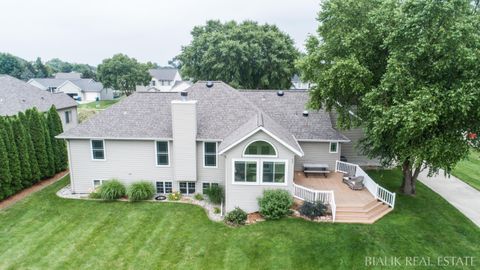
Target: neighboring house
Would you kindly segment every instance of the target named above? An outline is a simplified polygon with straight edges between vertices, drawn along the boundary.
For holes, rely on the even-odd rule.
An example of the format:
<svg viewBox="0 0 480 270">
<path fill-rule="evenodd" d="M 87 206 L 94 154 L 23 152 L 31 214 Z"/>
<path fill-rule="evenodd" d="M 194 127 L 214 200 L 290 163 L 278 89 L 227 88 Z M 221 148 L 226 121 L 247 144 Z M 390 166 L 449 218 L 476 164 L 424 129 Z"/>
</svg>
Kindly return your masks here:
<svg viewBox="0 0 480 270">
<path fill-rule="evenodd" d="M 305 111 L 305 105 L 309 99 L 308 91 L 237 90 L 222 82 L 197 82 L 183 93 L 161 92 L 137 92 L 78 126 L 58 136 L 67 140 L 70 161 L 71 187 L 73 193 L 89 193 L 106 180 L 115 178 L 127 184 L 141 180 L 148 180 L 155 184 L 158 193 L 168 193 L 177 190 L 184 194 L 200 193 L 212 185 L 225 186 L 226 196 L 225 207 L 228 212 L 237 206 L 249 212 L 258 211 L 257 199 L 264 189 L 278 188 L 285 189 L 293 193 L 296 171 L 302 171 L 304 163 L 326 164 L 333 172 L 341 155 L 343 146 L 351 143 L 348 138 L 333 127 L 329 114 L 324 111 Z"/>
<path fill-rule="evenodd" d="M 80 73 L 73 72 L 69 73 L 59 73 L 55 74 L 55 78 L 34 78 L 29 80 L 28 83 L 46 91 L 53 93 L 62 92 L 79 101 L 109 100 L 113 99 L 113 93 L 112 89 L 104 88 L 102 84 L 92 79 L 82 79 Z"/>
<path fill-rule="evenodd" d="M 295 74 L 291 79 L 292 85 L 290 89 L 295 90 L 306 90 L 310 89 L 311 85 L 310 83 L 305 82 L 301 81 L 300 77 L 299 76 Z"/>
<path fill-rule="evenodd" d="M 0 115 L 9 116 L 15 115 L 28 109 L 35 107 L 40 111 L 48 111 L 54 104 L 62 121 L 64 131 L 66 131 L 76 126 L 77 126 L 77 103 L 64 93 L 51 93 L 39 89 L 25 82 L 7 75 L 0 75 Z"/>
<path fill-rule="evenodd" d="M 184 90 L 191 86 L 191 84 L 189 81 L 183 81 L 179 72 L 177 68 L 163 67 L 165 68 L 150 69 L 149 72 L 152 78 L 148 86 L 137 86 L 135 91 L 142 91 L 140 92 L 151 91 L 149 92 L 156 91 L 179 92 Z"/>
</svg>

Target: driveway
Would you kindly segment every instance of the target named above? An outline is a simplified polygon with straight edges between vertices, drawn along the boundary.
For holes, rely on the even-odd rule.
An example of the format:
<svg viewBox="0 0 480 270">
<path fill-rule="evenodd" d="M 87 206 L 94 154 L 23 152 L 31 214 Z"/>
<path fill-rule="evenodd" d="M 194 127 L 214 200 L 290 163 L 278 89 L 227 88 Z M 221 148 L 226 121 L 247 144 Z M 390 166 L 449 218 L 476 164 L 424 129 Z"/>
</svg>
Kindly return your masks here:
<svg viewBox="0 0 480 270">
<path fill-rule="evenodd" d="M 424 184 L 437 193 L 455 207 L 478 226 L 480 227 L 480 192 L 452 175 L 451 177 L 444 176 L 444 171 L 440 170 L 439 174 L 428 177 L 426 169 L 419 175 L 418 179 Z"/>
</svg>

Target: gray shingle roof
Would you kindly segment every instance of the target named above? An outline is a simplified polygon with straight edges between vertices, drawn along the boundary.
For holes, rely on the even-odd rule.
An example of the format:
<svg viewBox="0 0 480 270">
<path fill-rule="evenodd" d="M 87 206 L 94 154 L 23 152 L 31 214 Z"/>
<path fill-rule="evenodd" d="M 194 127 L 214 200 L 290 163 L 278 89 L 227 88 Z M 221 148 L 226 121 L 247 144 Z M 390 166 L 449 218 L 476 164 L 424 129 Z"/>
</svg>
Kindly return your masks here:
<svg viewBox="0 0 480 270">
<path fill-rule="evenodd" d="M 290 94 L 287 90 L 283 97 L 277 97 L 275 91 L 239 91 L 222 82 L 214 82 L 213 87 L 207 88 L 204 82 L 198 82 L 187 89 L 189 100 L 197 100 L 197 139 L 206 139 L 224 141 L 222 148 L 227 146 L 229 142 L 242 137 L 247 130 L 253 130 L 260 125 L 257 120 L 260 114 L 263 120 L 261 125 L 294 148 L 301 150 L 295 140 L 307 139 L 330 140 L 348 140 L 332 127 L 328 113 L 323 111 L 313 112 L 307 117 L 302 116 L 304 105 L 308 100 L 308 94 L 304 92 Z M 171 101 L 180 99 L 180 93 L 164 92 L 137 92 L 85 122 L 63 133 L 60 137 L 65 138 L 85 138 L 164 139 L 172 137 L 171 122 Z M 262 102 L 262 92 L 266 98 Z"/>
<path fill-rule="evenodd" d="M 36 107 L 40 111 L 48 111 L 53 104 L 58 109 L 73 107 L 77 106 L 77 103 L 71 98 L 65 94 L 61 93 L 57 93 L 53 94 L 40 89 L 22 81 L 7 75 L 0 75 L 0 115 L 14 115 L 20 112 L 22 112 L 30 108 Z"/>
<path fill-rule="evenodd" d="M 89 92 L 99 92 L 103 89 L 103 85 L 99 82 L 97 82 L 92 79 L 72 79 L 52 78 L 35 78 L 31 79 L 33 80 L 44 86 L 46 88 L 53 87 L 57 87 L 57 88 L 66 82 L 69 81 L 76 85 L 77 86 L 82 90 L 80 91 Z"/>
<path fill-rule="evenodd" d="M 150 69 L 149 72 L 150 75 L 158 80 L 166 80 L 173 81 L 177 72 L 178 72 L 178 69 L 174 68 L 158 68 L 156 69 Z"/>
<path fill-rule="evenodd" d="M 330 116 L 326 111 L 322 110 L 315 111 L 313 110 L 308 110 L 308 117 L 303 116 L 303 111 L 307 109 L 306 105 L 309 99 L 308 91 L 294 90 L 283 90 L 284 96 L 277 96 L 277 90 L 241 90 L 239 92 L 282 126 L 287 127 L 298 140 L 343 140 L 348 141 L 349 139 L 332 127 Z"/>
</svg>

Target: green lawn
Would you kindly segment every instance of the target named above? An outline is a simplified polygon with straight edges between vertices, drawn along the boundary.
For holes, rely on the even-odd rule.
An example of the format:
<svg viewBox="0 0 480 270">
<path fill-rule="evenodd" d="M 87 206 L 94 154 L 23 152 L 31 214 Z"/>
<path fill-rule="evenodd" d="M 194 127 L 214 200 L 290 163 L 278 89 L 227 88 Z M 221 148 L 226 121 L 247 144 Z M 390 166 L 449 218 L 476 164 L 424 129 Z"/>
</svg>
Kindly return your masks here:
<svg viewBox="0 0 480 270">
<path fill-rule="evenodd" d="M 462 161 L 458 163 L 456 167 L 453 171 L 452 174 L 478 190 L 480 190 L 480 151 L 472 149 L 469 155 L 468 159 Z"/>
<path fill-rule="evenodd" d="M 87 103 L 81 104 L 78 107 L 81 109 L 105 109 L 121 100 L 121 98 L 116 98 L 118 99 L 110 100 L 105 100 L 95 101 Z"/>
<path fill-rule="evenodd" d="M 419 183 L 416 197 L 397 196 L 396 209 L 374 225 L 363 225 L 316 223 L 290 218 L 238 228 L 227 227 L 221 223 L 214 223 L 207 218 L 202 208 L 186 204 L 145 202 L 140 203 L 69 200 L 56 197 L 55 192 L 67 183 L 65 179 L 0 212 L 0 269 L 164 269 L 168 268 L 195 269 L 364 269 L 365 256 L 430 256 L 434 260 L 438 256 L 474 256 L 478 266 L 480 257 L 480 229 L 467 219 L 444 200 Z M 391 190 L 398 188 L 400 174 L 397 170 L 371 173 L 377 180 Z"/>
</svg>

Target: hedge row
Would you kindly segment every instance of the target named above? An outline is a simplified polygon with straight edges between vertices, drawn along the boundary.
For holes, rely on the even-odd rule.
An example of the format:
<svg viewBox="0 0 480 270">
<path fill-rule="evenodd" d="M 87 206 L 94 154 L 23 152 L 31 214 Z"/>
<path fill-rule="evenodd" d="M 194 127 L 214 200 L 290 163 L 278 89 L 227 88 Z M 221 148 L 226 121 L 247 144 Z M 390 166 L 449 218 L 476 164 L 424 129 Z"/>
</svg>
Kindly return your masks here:
<svg viewBox="0 0 480 270">
<path fill-rule="evenodd" d="M 15 116 L 0 116 L 0 200 L 8 197 L 36 183 L 41 180 L 52 176 L 68 167 L 68 159 L 65 142 L 54 138 L 57 135 L 63 132 L 62 124 L 59 116 L 54 106 L 47 112 L 43 113 L 34 108 L 28 110 L 24 113 L 22 112 Z"/>
</svg>

